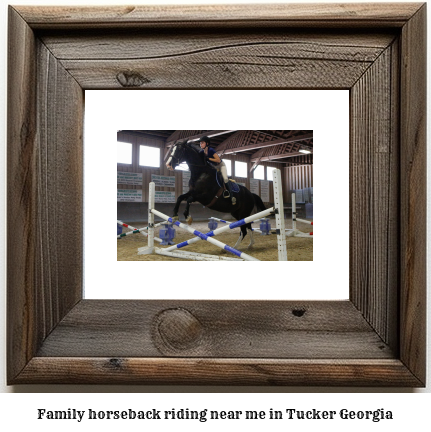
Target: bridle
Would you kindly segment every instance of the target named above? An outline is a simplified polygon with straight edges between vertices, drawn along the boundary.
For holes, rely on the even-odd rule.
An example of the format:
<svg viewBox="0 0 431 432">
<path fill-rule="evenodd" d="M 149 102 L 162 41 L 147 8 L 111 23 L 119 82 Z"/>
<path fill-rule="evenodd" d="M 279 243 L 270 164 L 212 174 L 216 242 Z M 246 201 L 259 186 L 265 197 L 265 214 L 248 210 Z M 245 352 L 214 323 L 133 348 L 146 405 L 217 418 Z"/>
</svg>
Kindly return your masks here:
<svg viewBox="0 0 431 432">
<path fill-rule="evenodd" d="M 175 155 L 175 154 L 178 149 L 179 144 L 175 144 L 172 149 L 172 150 L 169 161 L 167 162 L 172 165 L 172 161 L 177 160 L 176 165 L 178 165 L 180 164 L 181 156 L 182 158 L 184 151 L 184 149 L 181 145 L 181 149 L 179 151 L 180 154 Z"/>
<path fill-rule="evenodd" d="M 169 159 L 167 163 L 165 164 L 168 166 L 172 166 L 172 163 L 175 159 L 176 163 L 176 166 L 179 165 L 184 155 L 185 150 L 185 146 L 187 146 L 197 154 L 199 155 L 199 151 L 192 146 L 187 143 L 183 143 L 179 144 L 174 145 Z M 206 166 L 205 161 L 202 161 L 202 162 L 198 164 L 194 164 L 187 161 L 187 165 L 192 166 Z M 180 149 L 177 148 L 180 147 Z"/>
</svg>

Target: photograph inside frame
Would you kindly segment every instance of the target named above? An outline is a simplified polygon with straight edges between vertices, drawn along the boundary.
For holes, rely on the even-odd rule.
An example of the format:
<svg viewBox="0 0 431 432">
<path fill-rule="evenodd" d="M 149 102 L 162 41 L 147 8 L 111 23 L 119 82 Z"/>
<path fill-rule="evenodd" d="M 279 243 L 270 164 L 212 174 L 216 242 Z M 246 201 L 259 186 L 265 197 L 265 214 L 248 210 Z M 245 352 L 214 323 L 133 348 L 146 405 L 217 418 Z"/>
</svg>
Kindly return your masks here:
<svg viewBox="0 0 431 432">
<path fill-rule="evenodd" d="M 313 261 L 313 130 L 117 130 L 117 261 Z"/>
</svg>

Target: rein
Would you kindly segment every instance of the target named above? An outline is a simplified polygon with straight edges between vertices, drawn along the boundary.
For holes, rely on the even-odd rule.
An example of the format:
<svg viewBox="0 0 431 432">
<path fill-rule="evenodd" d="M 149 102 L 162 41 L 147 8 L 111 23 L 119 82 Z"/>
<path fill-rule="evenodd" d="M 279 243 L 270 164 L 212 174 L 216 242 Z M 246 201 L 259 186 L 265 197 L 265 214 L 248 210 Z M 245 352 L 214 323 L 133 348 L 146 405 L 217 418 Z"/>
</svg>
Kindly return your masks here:
<svg viewBox="0 0 431 432">
<path fill-rule="evenodd" d="M 181 164 L 180 163 L 180 161 L 183 156 L 186 149 L 185 147 L 182 147 L 181 152 L 179 156 L 175 156 L 174 154 L 171 154 L 171 158 L 174 159 L 176 159 L 178 161 L 177 165 Z M 201 161 L 203 162 L 199 164 L 190 163 L 186 161 L 189 166 L 205 167 L 206 166 L 205 161 Z M 188 148 L 195 152 L 200 158 L 200 156 L 199 151 L 194 148 L 195 147 L 189 146 L 188 147 Z"/>
</svg>

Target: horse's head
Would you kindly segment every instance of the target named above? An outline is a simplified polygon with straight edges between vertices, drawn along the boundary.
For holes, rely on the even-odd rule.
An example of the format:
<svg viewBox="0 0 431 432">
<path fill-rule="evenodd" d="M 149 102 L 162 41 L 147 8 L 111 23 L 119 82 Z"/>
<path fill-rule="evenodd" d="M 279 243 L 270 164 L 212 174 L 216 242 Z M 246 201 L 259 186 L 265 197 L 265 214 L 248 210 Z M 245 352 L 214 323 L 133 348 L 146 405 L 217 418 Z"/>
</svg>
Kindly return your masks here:
<svg viewBox="0 0 431 432">
<path fill-rule="evenodd" d="M 166 163 L 167 168 L 170 170 L 174 170 L 176 166 L 177 166 L 183 162 L 184 162 L 185 158 L 184 159 L 185 153 L 185 146 L 187 145 L 187 141 L 183 141 L 185 142 L 178 143 L 172 146 L 171 152 L 168 160 Z"/>
<path fill-rule="evenodd" d="M 173 145 L 169 158 L 166 163 L 168 170 L 173 170 L 179 165 L 184 162 L 194 165 L 198 164 L 202 166 L 201 157 L 199 151 L 193 144 L 185 141 Z M 197 164 L 197 158 L 200 159 Z"/>
</svg>

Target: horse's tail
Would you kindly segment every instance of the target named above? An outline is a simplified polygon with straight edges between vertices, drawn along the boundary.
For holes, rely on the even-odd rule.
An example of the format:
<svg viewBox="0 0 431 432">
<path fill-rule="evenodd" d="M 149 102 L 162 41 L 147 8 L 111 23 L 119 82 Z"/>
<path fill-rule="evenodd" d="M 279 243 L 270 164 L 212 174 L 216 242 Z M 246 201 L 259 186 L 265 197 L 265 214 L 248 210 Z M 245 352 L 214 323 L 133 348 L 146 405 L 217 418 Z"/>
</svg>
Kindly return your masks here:
<svg viewBox="0 0 431 432">
<path fill-rule="evenodd" d="M 254 201 L 256 206 L 260 213 L 260 211 L 262 211 L 266 210 L 266 208 L 261 198 L 257 195 L 253 193 L 252 193 Z"/>
</svg>

